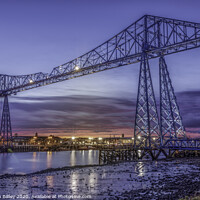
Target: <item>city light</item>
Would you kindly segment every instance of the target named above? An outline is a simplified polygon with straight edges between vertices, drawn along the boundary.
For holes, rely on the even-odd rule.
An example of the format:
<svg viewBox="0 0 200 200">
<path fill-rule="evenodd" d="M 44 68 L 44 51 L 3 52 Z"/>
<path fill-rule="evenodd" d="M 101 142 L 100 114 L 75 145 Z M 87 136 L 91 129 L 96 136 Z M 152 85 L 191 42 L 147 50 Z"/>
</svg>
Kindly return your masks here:
<svg viewBox="0 0 200 200">
<path fill-rule="evenodd" d="M 141 136 L 138 136 L 138 139 L 141 139 Z"/>
<path fill-rule="evenodd" d="M 89 140 L 93 140 L 93 138 L 91 137 L 89 137 Z"/>
<path fill-rule="evenodd" d="M 100 137 L 97 139 L 102 140 L 102 138 Z"/>
<path fill-rule="evenodd" d="M 33 83 L 33 80 L 31 79 L 30 78 L 29 83 Z"/>
<path fill-rule="evenodd" d="M 133 140 L 134 140 L 133 136 L 132 139 Z"/>
<path fill-rule="evenodd" d="M 76 138 L 73 136 L 72 139 L 73 140 Z"/>
</svg>

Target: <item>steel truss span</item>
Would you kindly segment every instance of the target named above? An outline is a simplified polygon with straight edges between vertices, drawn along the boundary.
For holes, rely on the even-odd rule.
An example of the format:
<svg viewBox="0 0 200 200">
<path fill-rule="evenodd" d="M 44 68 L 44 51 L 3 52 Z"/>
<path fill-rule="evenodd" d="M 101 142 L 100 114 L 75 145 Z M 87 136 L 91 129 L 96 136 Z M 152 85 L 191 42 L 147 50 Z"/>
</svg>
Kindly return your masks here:
<svg viewBox="0 0 200 200">
<path fill-rule="evenodd" d="M 8 95 L 15 94 L 19 92 L 54 83 L 114 68 L 135 63 L 140 62 L 140 68 L 138 90 L 134 131 L 134 151 L 142 151 L 142 156 L 149 152 L 153 159 L 158 157 L 157 150 L 166 154 L 164 149 L 177 150 L 200 150 L 200 145 L 199 140 L 188 140 L 185 135 L 183 124 L 172 83 L 164 56 L 195 48 L 200 47 L 200 24 L 196 23 L 173 19 L 147 15 L 145 15 L 134 23 L 113 37 L 89 52 L 71 61 L 54 68 L 50 73 L 40 73 L 18 76 L 0 75 L 0 96 L 4 98 L 4 105 L 1 124 L 0 135 L 5 143 L 10 144 L 9 141 L 12 141 L 12 133 L 10 115 L 8 101 Z M 160 117 L 158 114 L 149 64 L 148 60 L 159 57 L 160 113 Z"/>
<path fill-rule="evenodd" d="M 16 76 L 6 75 L 0 75 L 0 96 L 15 94 L 22 91 L 58 82 L 82 76 L 98 72 L 117 67 L 139 62 L 141 61 L 141 56 L 144 49 L 147 53 L 148 59 L 159 57 L 162 51 L 162 55 L 166 55 L 195 48 L 200 46 L 200 24 L 196 23 L 179 20 L 148 15 L 145 15 L 125 29 L 110 39 L 87 53 L 71 61 L 54 68 L 50 73 L 43 73 L 41 72 L 33 74 Z"/>
</svg>

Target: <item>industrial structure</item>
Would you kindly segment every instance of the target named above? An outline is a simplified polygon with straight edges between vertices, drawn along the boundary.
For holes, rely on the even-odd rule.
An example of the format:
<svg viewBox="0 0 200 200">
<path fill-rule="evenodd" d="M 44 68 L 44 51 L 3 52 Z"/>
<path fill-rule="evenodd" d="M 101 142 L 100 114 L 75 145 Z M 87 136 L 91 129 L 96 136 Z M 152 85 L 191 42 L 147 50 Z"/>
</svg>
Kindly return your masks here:
<svg viewBox="0 0 200 200">
<path fill-rule="evenodd" d="M 6 75 L 0 75 L 0 96 L 4 98 L 4 101 L 0 133 L 4 144 L 11 145 L 12 137 L 12 132 L 9 107 L 8 102 L 8 96 L 20 92 L 38 87 L 63 81 L 114 68 L 136 63 L 140 62 L 138 92 L 135 119 L 134 134 L 134 140 L 133 149 L 138 155 L 137 151 L 142 151 L 141 155 L 149 154 L 156 158 L 161 151 L 166 153 L 165 149 L 177 150 L 181 150 L 185 149 L 190 150 L 200 150 L 200 140 L 189 140 L 185 137 L 185 133 L 174 90 L 165 59 L 166 55 L 172 54 L 200 47 L 200 23 L 196 23 L 185 21 L 149 15 L 145 15 L 125 29 L 110 39 L 87 53 L 71 61 L 54 68 L 50 73 L 40 73 L 16 76 Z M 149 60 L 159 58 L 160 111 L 158 112 L 152 81 L 150 69 Z"/>
</svg>

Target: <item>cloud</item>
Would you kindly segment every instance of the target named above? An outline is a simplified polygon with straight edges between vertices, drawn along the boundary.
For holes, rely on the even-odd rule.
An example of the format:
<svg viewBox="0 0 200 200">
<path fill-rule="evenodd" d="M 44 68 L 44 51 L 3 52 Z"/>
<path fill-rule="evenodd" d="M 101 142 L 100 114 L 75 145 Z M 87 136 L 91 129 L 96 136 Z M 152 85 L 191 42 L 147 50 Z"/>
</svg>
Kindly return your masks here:
<svg viewBox="0 0 200 200">
<path fill-rule="evenodd" d="M 71 133 L 73 129 L 79 130 L 84 132 L 88 130 L 94 133 L 105 134 L 111 132 L 115 129 L 125 128 L 129 128 L 133 129 L 134 123 L 136 104 L 136 99 L 131 98 L 130 96 L 122 97 L 107 97 L 92 95 L 71 95 L 69 96 L 55 96 L 41 97 L 37 96 L 31 97 L 12 97 L 10 106 L 11 108 L 11 112 L 12 122 L 14 130 L 28 129 L 33 130 L 46 129 L 47 132 L 53 132 L 55 133 L 58 128 L 58 132 L 62 131 L 66 133 Z M 176 94 L 182 117 L 184 126 L 188 128 L 196 128 L 195 131 L 200 129 L 200 91 L 185 91 Z M 159 103 L 157 103 L 158 107 Z"/>
<path fill-rule="evenodd" d="M 181 114 L 183 119 L 183 124 L 186 126 L 184 127 L 196 128 L 200 128 L 200 103 L 199 105 L 200 99 L 200 91 L 185 91 L 177 94 L 177 98 L 180 109 Z"/>
<path fill-rule="evenodd" d="M 12 115 L 13 127 L 20 128 L 24 127 L 25 128 L 75 128 L 79 129 L 84 128 L 96 130 L 104 132 L 103 131 L 105 127 L 133 127 L 134 109 L 135 105 L 135 101 L 127 98 L 108 98 L 99 96 L 79 95 L 72 95 L 74 96 L 36 97 L 13 97 L 11 104 L 12 110 Z"/>
</svg>

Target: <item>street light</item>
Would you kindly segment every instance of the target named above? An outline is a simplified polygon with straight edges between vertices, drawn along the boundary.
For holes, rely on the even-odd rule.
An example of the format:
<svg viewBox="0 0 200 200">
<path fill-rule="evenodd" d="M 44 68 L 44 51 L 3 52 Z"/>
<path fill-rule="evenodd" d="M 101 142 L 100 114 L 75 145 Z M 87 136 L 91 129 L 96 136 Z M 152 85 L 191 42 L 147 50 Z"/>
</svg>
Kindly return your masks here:
<svg viewBox="0 0 200 200">
<path fill-rule="evenodd" d="M 76 138 L 73 136 L 72 139 L 73 140 Z"/>
</svg>

